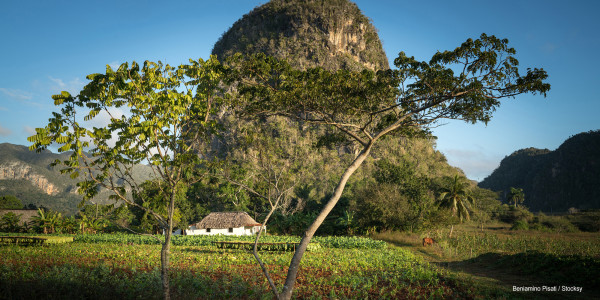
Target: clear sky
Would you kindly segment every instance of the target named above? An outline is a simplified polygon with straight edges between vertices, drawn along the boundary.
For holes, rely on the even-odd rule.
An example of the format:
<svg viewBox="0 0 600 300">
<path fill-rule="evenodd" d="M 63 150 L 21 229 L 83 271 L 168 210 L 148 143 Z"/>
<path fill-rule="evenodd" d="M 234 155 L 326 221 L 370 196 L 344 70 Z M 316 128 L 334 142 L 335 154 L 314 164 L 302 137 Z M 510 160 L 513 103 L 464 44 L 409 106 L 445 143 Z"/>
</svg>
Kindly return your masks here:
<svg viewBox="0 0 600 300">
<path fill-rule="evenodd" d="M 515 49 L 523 71 L 529 67 L 542 67 L 549 73 L 552 86 L 547 98 L 540 96 L 523 96 L 507 100 L 497 111 L 488 126 L 451 122 L 434 130 L 437 139 L 437 149 L 444 153 L 451 164 L 464 170 L 468 177 L 475 180 L 482 180 L 498 166 L 501 159 L 516 150 L 528 147 L 555 149 L 568 137 L 584 131 L 600 129 L 600 101 L 596 88 L 600 86 L 600 63 L 597 56 L 600 52 L 600 1 L 507 0 L 503 1 L 441 1 L 357 0 L 357 5 L 372 21 L 377 29 L 390 62 L 402 51 L 421 60 L 429 60 L 436 51 L 451 50 L 470 37 L 477 38 L 482 33 L 508 39 Z M 256 6 L 266 2 L 250 0 L 193 1 L 4 1 L 0 2 L 0 142 L 29 145 L 26 139 L 36 127 L 44 127 L 54 108 L 51 95 L 66 89 L 75 95 L 84 85 L 88 74 L 104 72 L 106 64 L 116 66 L 123 62 L 157 60 L 173 65 L 187 62 L 189 58 L 208 58 L 215 42 L 234 22 Z"/>
</svg>

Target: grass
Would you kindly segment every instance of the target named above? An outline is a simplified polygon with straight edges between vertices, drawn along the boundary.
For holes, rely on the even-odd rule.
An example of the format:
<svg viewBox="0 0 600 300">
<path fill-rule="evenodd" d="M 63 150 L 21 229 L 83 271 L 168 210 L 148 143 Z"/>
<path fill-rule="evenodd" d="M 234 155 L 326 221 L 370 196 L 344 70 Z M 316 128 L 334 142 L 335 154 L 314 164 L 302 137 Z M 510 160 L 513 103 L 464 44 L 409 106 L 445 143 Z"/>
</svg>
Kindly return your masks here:
<svg viewBox="0 0 600 300">
<path fill-rule="evenodd" d="M 449 230 L 440 230 L 422 234 L 395 232 L 380 233 L 372 237 L 410 249 L 427 260 L 444 268 L 462 284 L 475 286 L 482 294 L 487 290 L 500 289 L 514 297 L 534 297 L 550 298 L 554 297 L 585 298 L 600 296 L 600 233 L 587 233 L 583 232 L 561 233 L 542 231 L 518 231 L 510 230 L 510 225 L 499 223 L 489 225 L 483 229 L 474 225 L 465 225 L 455 226 L 452 238 L 449 238 Z M 538 286 L 549 285 L 579 286 L 584 288 L 584 293 L 539 293 L 535 294 L 511 293 L 513 285 L 519 286 L 526 285 Z M 426 236 L 435 238 L 437 243 L 432 247 L 422 247 L 422 238 Z"/>
</svg>

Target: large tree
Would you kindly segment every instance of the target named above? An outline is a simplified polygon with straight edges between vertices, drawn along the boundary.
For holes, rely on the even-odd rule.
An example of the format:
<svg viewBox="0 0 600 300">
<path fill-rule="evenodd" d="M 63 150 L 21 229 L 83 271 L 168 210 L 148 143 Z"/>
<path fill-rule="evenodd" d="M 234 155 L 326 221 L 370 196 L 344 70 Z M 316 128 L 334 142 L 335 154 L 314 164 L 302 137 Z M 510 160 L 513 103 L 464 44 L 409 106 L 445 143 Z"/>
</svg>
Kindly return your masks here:
<svg viewBox="0 0 600 300">
<path fill-rule="evenodd" d="M 188 141 L 203 142 L 212 132 L 216 125 L 211 116 L 221 101 L 224 93 L 221 89 L 224 69 L 215 58 L 207 60 L 190 60 L 190 64 L 177 67 L 147 61 L 142 65 L 124 63 L 115 71 L 107 65 L 105 74 L 92 74 L 87 77 L 90 81 L 77 96 L 73 96 L 67 92 L 52 96 L 60 111 L 54 112 L 46 128 L 36 128 L 36 134 L 28 139 L 34 144 L 29 149 L 40 151 L 55 143 L 60 145 L 59 152 L 71 151 L 70 159 L 53 163 L 63 167 L 61 171 L 75 177 L 83 174 L 83 179 L 78 185 L 80 193 L 84 193 L 84 199 L 89 199 L 97 195 L 100 187 L 112 191 L 111 198 L 139 208 L 154 218 L 165 233 L 161 254 L 161 276 L 165 300 L 170 298 L 168 277 L 171 234 L 173 226 L 176 201 L 182 190 L 197 180 L 199 167 L 203 164 L 197 145 Z M 148 164 L 152 169 L 155 180 L 161 180 L 154 193 L 147 193 L 135 173 L 140 164 Z M 162 198 L 162 208 L 153 207 L 157 196 Z M 96 127 L 91 127 L 91 121 L 96 121 Z"/>
<path fill-rule="evenodd" d="M 304 71 L 293 69 L 288 63 L 259 54 L 252 57 L 237 56 L 231 62 L 235 69 L 236 88 L 239 93 L 237 106 L 242 115 L 254 117 L 276 115 L 307 124 L 326 127 L 334 140 L 354 143 L 360 150 L 351 164 L 347 166 L 332 194 L 312 224 L 307 228 L 290 264 L 285 284 L 281 292 L 274 291 L 280 299 L 291 298 L 302 257 L 312 237 L 339 200 L 348 180 L 367 158 L 378 141 L 391 134 L 408 135 L 438 124 L 441 119 L 455 119 L 473 123 L 490 121 L 492 114 L 504 98 L 511 98 L 523 93 L 546 94 L 551 86 L 543 81 L 548 77 L 543 69 L 528 69 L 524 76 L 518 72 L 518 61 L 514 57 L 516 51 L 508 46 L 508 40 L 482 34 L 480 38 L 475 40 L 469 39 L 453 51 L 437 52 L 428 62 L 420 61 L 401 52 L 394 62 L 396 69 L 376 72 L 366 70 L 359 73 L 346 71 L 329 72 L 320 68 L 315 68 Z"/>
<path fill-rule="evenodd" d="M 456 175 L 449 181 L 448 186 L 442 187 L 439 197 L 440 199 L 439 206 L 450 209 L 452 216 L 457 216 L 461 223 L 463 219 L 470 220 L 470 215 L 469 211 L 471 208 L 471 204 L 474 204 L 475 200 L 470 190 L 468 182 L 463 178 Z M 451 229 L 449 235 L 451 238 L 454 224 L 451 224 Z"/>
</svg>

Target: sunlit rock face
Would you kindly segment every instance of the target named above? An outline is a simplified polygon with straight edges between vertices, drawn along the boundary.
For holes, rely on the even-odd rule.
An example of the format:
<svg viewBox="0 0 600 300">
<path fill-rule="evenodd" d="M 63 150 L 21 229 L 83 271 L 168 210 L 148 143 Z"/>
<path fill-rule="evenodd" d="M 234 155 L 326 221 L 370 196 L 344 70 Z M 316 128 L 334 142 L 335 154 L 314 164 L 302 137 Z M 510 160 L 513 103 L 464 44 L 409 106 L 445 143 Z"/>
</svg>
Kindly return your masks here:
<svg viewBox="0 0 600 300">
<path fill-rule="evenodd" d="M 12 162 L 10 163 L 5 163 L 0 165 L 0 180 L 16 180 L 23 179 L 28 181 L 32 183 L 36 187 L 42 190 L 45 194 L 50 195 L 57 195 L 60 191 L 56 186 L 49 182 L 47 178 L 34 172 L 31 167 L 25 164 L 17 162 Z"/>
<path fill-rule="evenodd" d="M 389 68 L 387 58 L 383 50 L 377 31 L 368 18 L 364 16 L 355 4 L 346 0 L 323 1 L 309 0 L 300 1 L 274 0 L 256 8 L 234 23 L 230 29 L 224 33 L 215 45 L 212 52 L 220 59 L 239 52 L 243 54 L 263 53 L 282 59 L 286 59 L 294 66 L 302 69 L 319 66 L 329 70 L 346 69 L 357 71 L 365 68 L 376 70 Z"/>
</svg>

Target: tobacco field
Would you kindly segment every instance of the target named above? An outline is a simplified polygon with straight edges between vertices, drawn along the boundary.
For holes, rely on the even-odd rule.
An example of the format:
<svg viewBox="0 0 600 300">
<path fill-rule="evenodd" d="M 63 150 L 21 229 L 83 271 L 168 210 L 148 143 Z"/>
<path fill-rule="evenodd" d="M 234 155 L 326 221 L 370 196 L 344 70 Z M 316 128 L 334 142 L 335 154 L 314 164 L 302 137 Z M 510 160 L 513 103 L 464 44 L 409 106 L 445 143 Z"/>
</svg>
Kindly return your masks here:
<svg viewBox="0 0 600 300">
<path fill-rule="evenodd" d="M 49 244 L 35 247 L 23 247 L 8 245 L 0 246 L 0 296 L 10 299 L 63 299 L 67 298 L 106 299 L 161 299 L 159 254 L 160 244 L 149 242 L 143 236 L 138 244 L 129 240 L 141 237 L 130 235 L 80 235 L 75 237 L 73 242 Z M 367 298 L 371 299 L 394 298 L 471 298 L 475 292 L 448 277 L 440 270 L 409 251 L 377 241 L 364 238 L 318 238 L 321 247 L 308 253 L 303 260 L 295 294 L 299 298 Z M 173 298 L 178 299 L 219 299 L 226 298 L 259 299 L 271 299 L 272 295 L 268 288 L 268 284 L 250 252 L 245 250 L 221 249 L 207 243 L 200 238 L 181 238 L 171 249 L 171 279 Z M 282 286 L 292 253 L 283 251 L 261 251 L 260 255 L 267 265 L 276 283 Z M 268 237 L 274 241 L 296 241 L 292 238 Z"/>
</svg>

